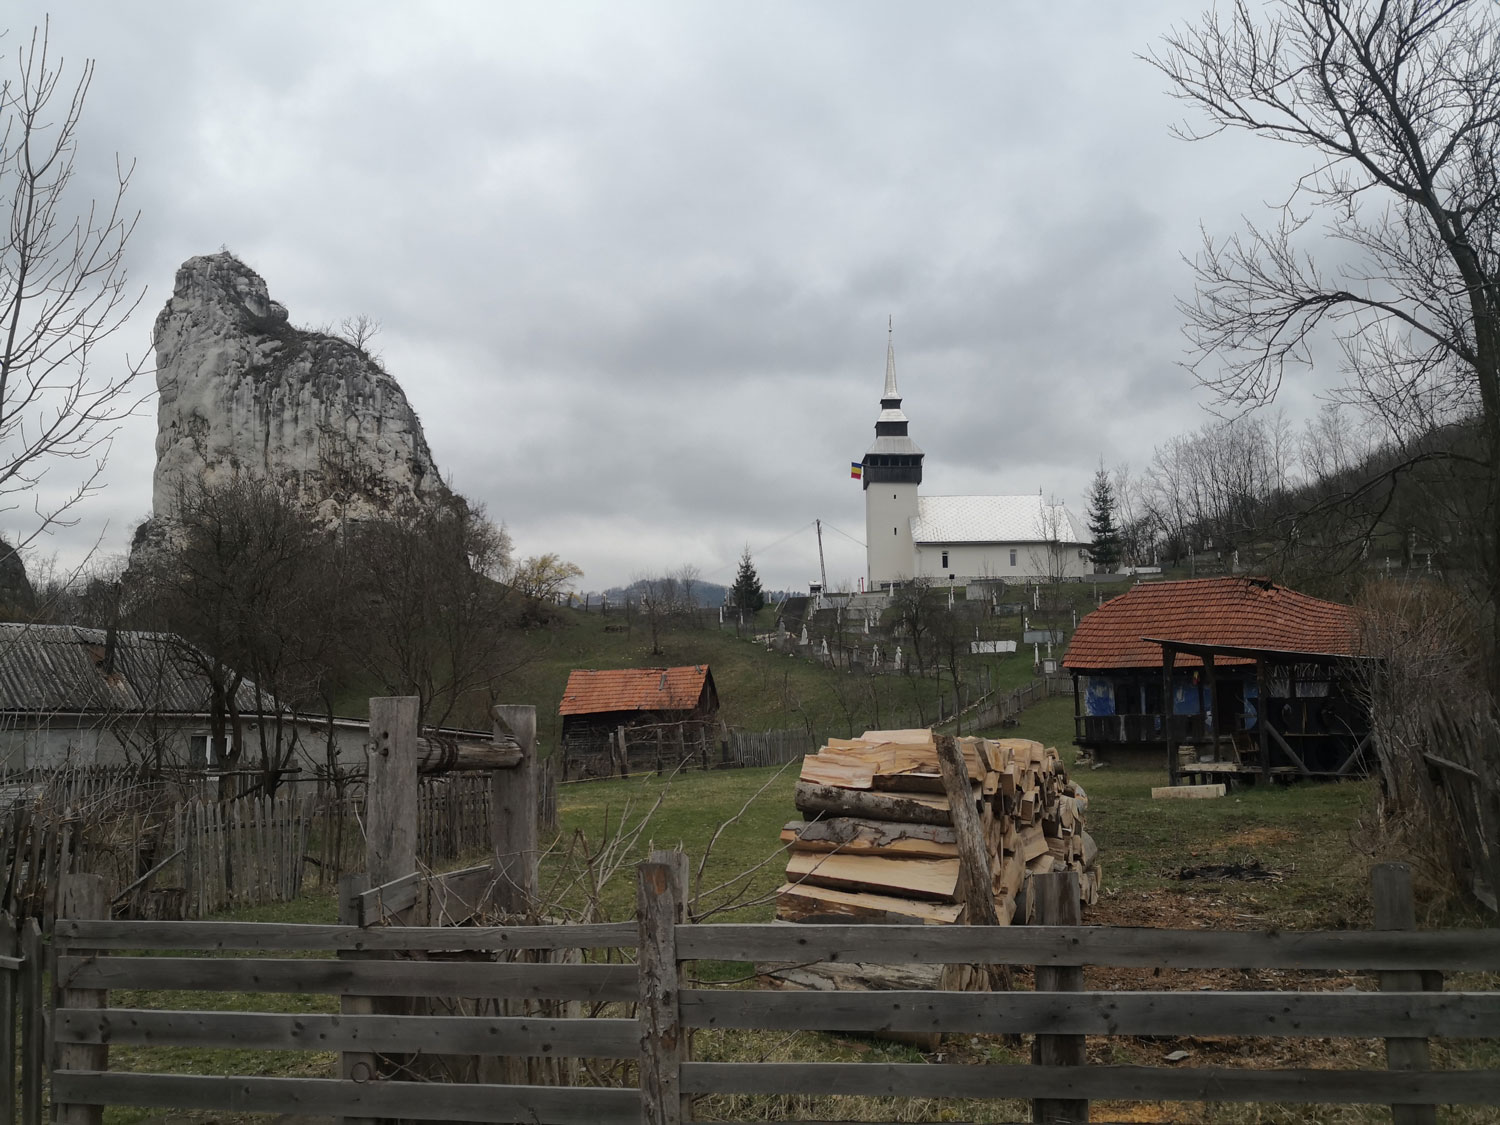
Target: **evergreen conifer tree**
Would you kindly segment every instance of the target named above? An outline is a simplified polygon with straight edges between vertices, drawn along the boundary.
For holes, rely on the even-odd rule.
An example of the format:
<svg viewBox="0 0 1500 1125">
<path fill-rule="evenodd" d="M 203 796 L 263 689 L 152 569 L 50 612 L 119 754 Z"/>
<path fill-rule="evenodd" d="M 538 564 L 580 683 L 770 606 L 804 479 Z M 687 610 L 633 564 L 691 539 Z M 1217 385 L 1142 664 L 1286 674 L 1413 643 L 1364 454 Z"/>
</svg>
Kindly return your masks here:
<svg viewBox="0 0 1500 1125">
<path fill-rule="evenodd" d="M 733 607 L 744 612 L 753 613 L 757 612 L 765 605 L 765 597 L 747 545 L 742 556 L 734 583 L 731 590 L 731 603 Z"/>
<path fill-rule="evenodd" d="M 1094 478 L 1089 497 L 1088 524 L 1093 540 L 1091 554 L 1096 567 L 1105 572 L 1112 572 L 1118 568 L 1121 560 L 1121 549 L 1119 532 L 1115 524 L 1115 501 L 1109 476 L 1101 463 Z"/>
</svg>

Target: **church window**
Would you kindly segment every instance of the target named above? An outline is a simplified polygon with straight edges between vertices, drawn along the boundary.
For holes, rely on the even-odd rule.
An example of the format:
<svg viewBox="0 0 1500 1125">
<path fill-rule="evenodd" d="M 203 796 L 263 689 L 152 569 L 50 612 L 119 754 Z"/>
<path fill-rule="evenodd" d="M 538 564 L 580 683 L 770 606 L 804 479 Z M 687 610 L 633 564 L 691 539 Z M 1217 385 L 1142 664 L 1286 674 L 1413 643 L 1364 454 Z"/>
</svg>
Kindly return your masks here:
<svg viewBox="0 0 1500 1125">
<path fill-rule="evenodd" d="M 1009 565 L 1014 568 L 1017 564 L 1017 549 L 1011 549 L 1009 553 Z"/>
<path fill-rule="evenodd" d="M 898 535 L 898 529 L 894 527 L 893 528 L 893 535 Z"/>
<path fill-rule="evenodd" d="M 941 553 L 941 565 L 945 570 L 949 564 L 949 554 L 946 550 Z"/>
</svg>

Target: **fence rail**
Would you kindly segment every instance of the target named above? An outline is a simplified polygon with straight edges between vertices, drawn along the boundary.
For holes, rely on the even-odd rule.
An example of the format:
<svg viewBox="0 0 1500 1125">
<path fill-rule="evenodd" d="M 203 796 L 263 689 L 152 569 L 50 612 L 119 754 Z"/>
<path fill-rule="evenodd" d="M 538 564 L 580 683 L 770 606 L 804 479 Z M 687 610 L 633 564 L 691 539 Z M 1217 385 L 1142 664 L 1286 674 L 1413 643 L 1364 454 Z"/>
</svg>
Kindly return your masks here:
<svg viewBox="0 0 1500 1125">
<path fill-rule="evenodd" d="M 1087 1120 L 1089 1099 L 1387 1104 L 1420 1121 L 1434 1104 L 1500 1105 L 1500 1069 L 1427 1069 L 1425 1039 L 1500 1038 L 1500 993 L 1438 990 L 1434 972 L 1500 972 L 1500 946 L 1489 931 L 1420 932 L 1410 927 L 1409 882 L 1394 865 L 1376 870 L 1376 932 L 1209 932 L 1056 925 L 1013 927 L 686 924 L 679 920 L 683 868 L 676 861 L 644 864 L 639 870 L 637 924 L 479 928 L 316 926 L 59 919 L 55 937 L 61 1002 L 53 1022 L 59 1065 L 52 1082 L 61 1122 L 96 1122 L 106 1103 L 214 1111 L 285 1112 L 479 1121 L 673 1124 L 691 1117 L 692 1098 L 719 1095 L 882 1095 L 913 1098 L 1032 1098 L 1036 1120 Z M 488 1080 L 462 1083 L 408 1081 L 411 1069 L 354 1078 L 114 1073 L 106 1052 L 113 1044 L 350 1052 L 382 1063 L 426 1054 L 635 1060 L 640 1085 L 540 1086 Z M 743 1061 L 688 1057 L 683 1046 L 694 1029 L 1034 1034 L 1039 1047 L 1033 1065 Z M 815 994 L 703 987 L 686 967 L 697 959 L 1034 965 L 1039 991 L 999 993 L 891 992 Z M 1388 1068 L 1345 1069 L 1084 1065 L 1083 1036 L 1168 1035 L 1386 1038 Z M 1102 991 L 1081 989 L 1083 965 L 1158 968 L 1209 967 L 1374 972 L 1378 991 Z M 321 992 L 346 997 L 345 1015 L 112 1008 L 106 989 Z M 420 1015 L 371 1012 L 377 997 L 486 998 L 500 1004 L 541 1000 L 636 1005 L 595 1016 L 517 1018 L 494 1006 Z M 330 949 L 349 954 L 444 951 L 441 960 L 329 960 Z M 596 951 L 592 960 L 542 964 L 516 962 L 528 950 Z M 1077 902 L 1076 886 L 1040 898 Z M 283 956 L 225 956 L 228 950 Z"/>
</svg>

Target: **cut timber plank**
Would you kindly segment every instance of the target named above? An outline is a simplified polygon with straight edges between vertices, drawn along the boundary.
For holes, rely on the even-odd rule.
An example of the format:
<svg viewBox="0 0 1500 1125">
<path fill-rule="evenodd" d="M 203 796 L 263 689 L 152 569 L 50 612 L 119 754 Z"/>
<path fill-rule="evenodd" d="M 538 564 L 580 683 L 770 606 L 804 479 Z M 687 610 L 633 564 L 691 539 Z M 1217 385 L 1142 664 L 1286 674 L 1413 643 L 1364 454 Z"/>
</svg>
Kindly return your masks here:
<svg viewBox="0 0 1500 1125">
<path fill-rule="evenodd" d="M 804 782 L 861 790 L 871 788 L 873 780 L 873 768 L 867 764 L 842 761 L 819 754 L 805 756 L 799 778 Z"/>
<path fill-rule="evenodd" d="M 781 841 L 792 844 L 793 851 L 824 852 L 837 851 L 847 855 L 884 855 L 929 858 L 956 858 L 958 853 L 953 828 L 922 824 L 907 824 L 851 818 L 832 818 L 820 821 L 791 821 L 782 829 Z"/>
<path fill-rule="evenodd" d="M 787 881 L 879 894 L 889 894 L 950 902 L 955 901 L 959 871 L 959 859 L 898 858 L 883 856 L 792 852 L 786 870 Z"/>
<path fill-rule="evenodd" d="M 1029 862 L 1048 852 L 1047 840 L 1040 824 L 1032 824 L 1021 829 L 1018 838 L 1018 853 L 1024 861 Z"/>
<path fill-rule="evenodd" d="M 777 918 L 786 921 L 842 920 L 852 918 L 868 921 L 912 924 L 949 925 L 958 922 L 963 916 L 962 906 L 917 901 L 893 896 L 843 891 L 835 889 L 788 883 L 782 886 L 777 893 Z"/>
<path fill-rule="evenodd" d="M 1153 787 L 1151 793 L 1152 799 L 1207 799 L 1225 797 L 1227 787 L 1222 783 L 1211 784 Z"/>
<path fill-rule="evenodd" d="M 851 790 L 799 781 L 795 789 L 796 808 L 806 813 L 827 813 L 901 822 L 951 825 L 951 818 L 946 798 L 930 794 L 903 792 L 878 792 Z"/>
</svg>

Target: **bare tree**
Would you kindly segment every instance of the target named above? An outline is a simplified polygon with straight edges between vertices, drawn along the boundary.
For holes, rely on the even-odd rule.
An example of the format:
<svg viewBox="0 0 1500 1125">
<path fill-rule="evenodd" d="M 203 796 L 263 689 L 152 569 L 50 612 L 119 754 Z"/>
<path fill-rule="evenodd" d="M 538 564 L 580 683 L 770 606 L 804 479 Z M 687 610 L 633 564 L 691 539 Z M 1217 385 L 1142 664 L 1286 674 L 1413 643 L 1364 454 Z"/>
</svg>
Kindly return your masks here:
<svg viewBox="0 0 1500 1125">
<path fill-rule="evenodd" d="M 0 189 L 9 209 L 0 239 L 0 503 L 14 510 L 23 500 L 32 508 L 13 545 L 20 550 L 50 525 L 67 522 L 70 508 L 99 488 L 109 444 L 119 422 L 138 404 L 131 391 L 142 362 L 112 362 L 101 372 L 96 353 L 134 311 L 144 293 L 130 290 L 123 254 L 138 217 L 123 207 L 133 165 L 117 161 L 113 194 L 76 212 L 73 183 L 82 115 L 95 67 L 87 60 L 72 85 L 63 85 L 61 65 L 52 59 L 46 24 L 17 49 L 13 74 L 0 85 Z M 48 497 L 41 484 L 51 468 L 66 460 L 81 462 L 81 469 L 63 488 Z"/>
<path fill-rule="evenodd" d="M 1208 127 L 1182 126 L 1181 135 L 1193 140 L 1235 128 L 1309 150 L 1309 170 L 1293 184 L 1276 223 L 1219 239 L 1206 234 L 1197 262 L 1197 298 L 1184 304 L 1188 335 L 1198 350 L 1197 377 L 1226 404 L 1246 408 L 1273 400 L 1289 370 L 1311 365 L 1320 339 L 1337 344 L 1346 380 L 1341 396 L 1381 422 L 1399 454 L 1382 465 L 1360 489 L 1390 497 L 1389 483 L 1423 465 L 1442 465 L 1432 480 L 1452 503 L 1447 533 L 1465 544 L 1479 597 L 1489 610 L 1489 641 L 1493 655 L 1500 604 L 1500 137 L 1500 12 L 1493 4 L 1450 0 L 1418 0 L 1397 4 L 1367 0 L 1284 0 L 1264 10 L 1244 1 L 1169 35 L 1149 59 L 1168 79 L 1175 94 L 1203 115 Z M 1490 659 L 1491 687 L 1500 686 L 1500 661 Z M 1371 523 L 1385 516 L 1384 502 L 1371 505 Z M 1310 249 L 1321 232 L 1322 265 Z M 1442 443 L 1428 440 L 1437 428 L 1450 431 Z"/>
</svg>

